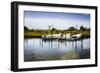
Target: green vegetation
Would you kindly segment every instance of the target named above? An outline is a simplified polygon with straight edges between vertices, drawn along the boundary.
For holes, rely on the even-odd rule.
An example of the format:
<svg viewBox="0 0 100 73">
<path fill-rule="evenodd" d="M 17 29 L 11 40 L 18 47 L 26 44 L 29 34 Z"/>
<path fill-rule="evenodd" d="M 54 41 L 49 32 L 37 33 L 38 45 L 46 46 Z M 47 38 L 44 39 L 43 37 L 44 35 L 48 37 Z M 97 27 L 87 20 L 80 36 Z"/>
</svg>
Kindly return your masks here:
<svg viewBox="0 0 100 73">
<path fill-rule="evenodd" d="M 80 29 L 77 29 L 73 27 L 71 27 L 65 30 L 59 30 L 55 28 L 50 29 L 46 30 L 38 30 L 28 29 L 25 25 L 24 27 L 24 37 L 37 37 L 35 38 L 41 37 L 45 35 L 60 34 L 58 33 L 65 34 L 70 33 L 72 35 L 82 33 L 81 39 L 82 38 L 89 38 L 90 36 L 90 28 L 86 28 L 82 26 L 81 25 Z"/>
</svg>

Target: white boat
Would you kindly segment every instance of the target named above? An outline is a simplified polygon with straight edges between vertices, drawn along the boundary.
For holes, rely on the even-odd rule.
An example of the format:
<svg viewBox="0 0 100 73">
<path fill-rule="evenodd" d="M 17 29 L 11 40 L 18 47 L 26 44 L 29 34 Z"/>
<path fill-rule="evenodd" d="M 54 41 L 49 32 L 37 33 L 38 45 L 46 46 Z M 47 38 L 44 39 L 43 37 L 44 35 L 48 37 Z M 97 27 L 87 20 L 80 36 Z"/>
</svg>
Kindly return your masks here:
<svg viewBox="0 0 100 73">
<path fill-rule="evenodd" d="M 80 34 L 76 34 L 71 36 L 71 38 L 80 38 L 82 36 L 81 32 Z"/>
<path fill-rule="evenodd" d="M 70 33 L 69 32 L 68 34 L 64 35 L 66 39 L 72 38 L 71 37 Z"/>
<path fill-rule="evenodd" d="M 59 40 L 72 40 L 79 39 L 80 38 L 82 34 L 80 33 L 81 34 L 76 34 L 71 36 L 71 34 L 69 33 L 64 35 L 60 34 L 56 34 L 50 35 L 42 36 L 43 39 L 50 40 L 58 39 Z"/>
</svg>

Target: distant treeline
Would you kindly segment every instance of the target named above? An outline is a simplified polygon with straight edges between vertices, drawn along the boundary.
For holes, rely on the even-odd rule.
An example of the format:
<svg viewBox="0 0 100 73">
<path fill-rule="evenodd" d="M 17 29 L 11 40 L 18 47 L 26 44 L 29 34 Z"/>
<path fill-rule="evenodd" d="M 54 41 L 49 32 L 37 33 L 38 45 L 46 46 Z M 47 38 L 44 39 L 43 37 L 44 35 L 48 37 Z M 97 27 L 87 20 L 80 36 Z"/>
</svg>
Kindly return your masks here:
<svg viewBox="0 0 100 73">
<path fill-rule="evenodd" d="M 90 28 L 85 28 L 87 27 L 80 26 L 80 29 L 79 29 L 72 27 L 67 28 L 69 29 L 63 30 L 64 31 L 74 31 L 78 30 L 85 31 L 90 31 Z M 40 30 L 38 29 L 39 30 L 34 29 L 36 30 L 32 29 L 27 28 L 29 27 L 24 26 L 24 30 L 35 31 L 42 31 L 44 30 Z M 53 27 L 51 30 L 50 28 L 51 31 L 57 31 L 58 30 L 59 32 L 59 29 L 57 29 Z M 47 29 L 48 30 L 50 29 Z"/>
</svg>

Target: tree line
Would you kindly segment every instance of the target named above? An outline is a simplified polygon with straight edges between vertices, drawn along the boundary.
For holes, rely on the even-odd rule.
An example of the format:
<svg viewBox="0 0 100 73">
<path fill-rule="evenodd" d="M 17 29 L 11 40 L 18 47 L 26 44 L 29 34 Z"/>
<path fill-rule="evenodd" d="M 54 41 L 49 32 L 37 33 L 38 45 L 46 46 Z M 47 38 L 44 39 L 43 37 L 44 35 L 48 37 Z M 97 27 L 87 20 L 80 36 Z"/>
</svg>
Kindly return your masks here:
<svg viewBox="0 0 100 73">
<path fill-rule="evenodd" d="M 78 30 L 83 31 L 90 31 L 90 28 L 87 28 L 83 26 L 79 26 L 81 27 L 78 29 L 74 27 L 70 27 L 67 29 L 63 31 L 74 31 Z M 33 31 L 38 31 L 40 30 L 29 29 L 28 27 L 24 26 L 24 30 Z M 57 31 L 59 30 L 53 27 L 53 28 L 49 30 L 51 31 Z M 42 31 L 41 29 L 40 31 Z"/>
</svg>

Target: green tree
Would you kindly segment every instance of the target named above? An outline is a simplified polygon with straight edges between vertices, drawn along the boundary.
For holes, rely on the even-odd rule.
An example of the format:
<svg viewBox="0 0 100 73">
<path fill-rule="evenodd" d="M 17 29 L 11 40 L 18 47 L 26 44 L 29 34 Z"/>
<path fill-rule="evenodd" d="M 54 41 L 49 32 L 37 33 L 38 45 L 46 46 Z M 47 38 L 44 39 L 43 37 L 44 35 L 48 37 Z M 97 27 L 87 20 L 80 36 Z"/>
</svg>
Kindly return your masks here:
<svg viewBox="0 0 100 73">
<path fill-rule="evenodd" d="M 30 30 L 25 26 L 24 26 L 24 30 Z"/>
<path fill-rule="evenodd" d="M 59 33 L 59 32 L 56 28 L 52 28 L 51 31 L 53 33 Z"/>
<path fill-rule="evenodd" d="M 71 27 L 67 30 L 72 31 L 78 30 L 76 29 L 77 28 Z"/>
<path fill-rule="evenodd" d="M 82 31 L 90 31 L 90 28 L 88 28 L 81 26 L 80 29 Z"/>
</svg>

